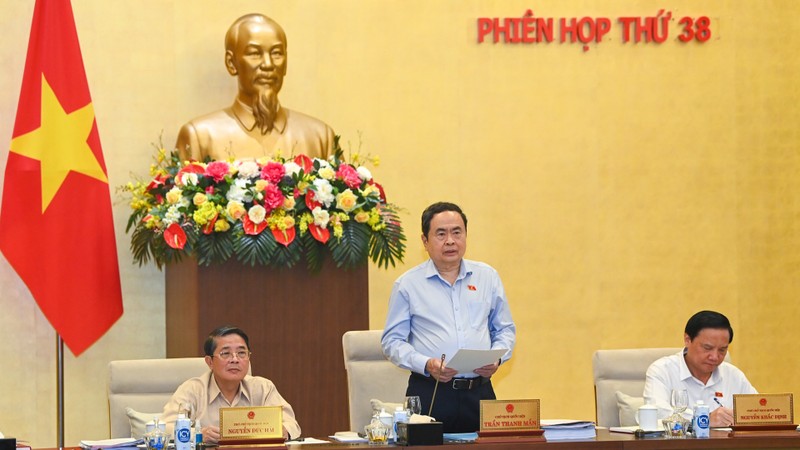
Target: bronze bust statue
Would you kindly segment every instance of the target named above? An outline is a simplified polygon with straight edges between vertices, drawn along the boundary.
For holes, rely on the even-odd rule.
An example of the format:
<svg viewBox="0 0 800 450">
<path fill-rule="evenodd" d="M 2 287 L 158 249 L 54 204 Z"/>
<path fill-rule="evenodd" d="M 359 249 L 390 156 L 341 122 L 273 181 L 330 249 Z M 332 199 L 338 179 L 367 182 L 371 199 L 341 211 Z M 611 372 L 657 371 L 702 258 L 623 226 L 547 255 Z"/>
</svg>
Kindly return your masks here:
<svg viewBox="0 0 800 450">
<path fill-rule="evenodd" d="M 193 159 L 201 161 L 208 157 L 215 160 L 234 158 L 256 158 L 270 155 L 276 150 L 280 150 L 286 154 L 304 154 L 312 157 L 327 158 L 334 142 L 334 133 L 331 127 L 319 120 L 304 114 L 282 107 L 277 98 L 287 69 L 287 40 L 284 31 L 278 23 L 261 14 L 248 14 L 237 19 L 228 29 L 225 39 L 225 65 L 230 75 L 238 77 L 238 94 L 232 106 L 194 119 L 182 126 L 178 136 L 176 146 L 182 159 Z"/>
</svg>

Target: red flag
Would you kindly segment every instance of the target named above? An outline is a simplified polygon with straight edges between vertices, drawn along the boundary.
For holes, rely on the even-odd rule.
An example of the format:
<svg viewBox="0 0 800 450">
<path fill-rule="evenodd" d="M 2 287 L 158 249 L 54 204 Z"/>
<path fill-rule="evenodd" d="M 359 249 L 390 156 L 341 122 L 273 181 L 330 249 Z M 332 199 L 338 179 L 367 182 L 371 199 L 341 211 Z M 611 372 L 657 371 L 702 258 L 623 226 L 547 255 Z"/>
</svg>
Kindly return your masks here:
<svg viewBox="0 0 800 450">
<path fill-rule="evenodd" d="M 66 0 L 36 0 L 26 61 L 15 124 L 5 173 L 0 226 L 0 249 L 28 288 L 44 314 L 74 354 L 79 355 L 103 335 L 122 314 L 122 300 L 108 179 L 70 2 Z"/>
</svg>

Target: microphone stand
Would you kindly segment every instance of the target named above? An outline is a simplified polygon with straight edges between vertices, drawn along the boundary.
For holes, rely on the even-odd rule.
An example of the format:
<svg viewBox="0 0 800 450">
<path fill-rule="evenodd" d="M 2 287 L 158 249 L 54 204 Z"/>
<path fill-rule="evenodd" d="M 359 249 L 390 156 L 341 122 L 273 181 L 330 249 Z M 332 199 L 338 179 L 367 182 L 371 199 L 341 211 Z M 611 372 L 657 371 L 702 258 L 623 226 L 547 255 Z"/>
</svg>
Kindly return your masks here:
<svg viewBox="0 0 800 450">
<path fill-rule="evenodd" d="M 437 376 L 433 392 L 430 406 L 428 414 L 428 416 L 431 416 L 434 403 L 435 397 L 439 382 L 439 378 Z M 445 354 L 442 354 L 441 358 L 440 373 L 445 367 Z"/>
</svg>

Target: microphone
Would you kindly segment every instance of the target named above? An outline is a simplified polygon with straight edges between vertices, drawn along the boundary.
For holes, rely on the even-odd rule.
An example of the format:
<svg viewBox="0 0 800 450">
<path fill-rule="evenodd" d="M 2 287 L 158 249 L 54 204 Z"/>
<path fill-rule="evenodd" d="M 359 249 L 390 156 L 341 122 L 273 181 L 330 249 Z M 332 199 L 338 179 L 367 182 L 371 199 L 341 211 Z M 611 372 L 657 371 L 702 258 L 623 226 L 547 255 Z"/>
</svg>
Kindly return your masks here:
<svg viewBox="0 0 800 450">
<path fill-rule="evenodd" d="M 434 403 L 435 397 L 439 382 L 439 378 L 437 376 L 433 392 L 430 406 L 428 414 L 428 416 L 431 416 Z M 445 354 L 441 354 L 441 360 L 440 373 L 445 367 Z"/>
</svg>

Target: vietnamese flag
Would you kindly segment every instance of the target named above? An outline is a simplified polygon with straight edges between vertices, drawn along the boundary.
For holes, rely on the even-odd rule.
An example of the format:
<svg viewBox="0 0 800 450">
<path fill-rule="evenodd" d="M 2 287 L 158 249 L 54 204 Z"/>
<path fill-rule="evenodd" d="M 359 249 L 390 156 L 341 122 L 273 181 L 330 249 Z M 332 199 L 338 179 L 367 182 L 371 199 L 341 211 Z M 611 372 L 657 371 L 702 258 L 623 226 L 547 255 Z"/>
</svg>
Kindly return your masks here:
<svg viewBox="0 0 800 450">
<path fill-rule="evenodd" d="M 17 113 L 5 173 L 0 224 L 0 250 L 25 283 L 44 314 L 76 357 L 99 339 L 123 313 L 122 300 L 108 179 L 70 2 L 66 0 L 36 0 Z"/>
</svg>

